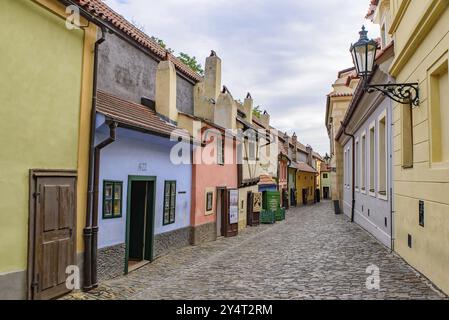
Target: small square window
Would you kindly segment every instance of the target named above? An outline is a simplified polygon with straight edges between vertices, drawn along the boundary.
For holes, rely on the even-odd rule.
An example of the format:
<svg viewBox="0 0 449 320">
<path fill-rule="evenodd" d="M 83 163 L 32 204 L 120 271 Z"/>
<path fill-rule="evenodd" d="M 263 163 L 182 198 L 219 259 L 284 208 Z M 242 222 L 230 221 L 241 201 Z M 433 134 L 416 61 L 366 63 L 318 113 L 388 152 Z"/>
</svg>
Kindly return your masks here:
<svg viewBox="0 0 449 320">
<path fill-rule="evenodd" d="M 165 181 L 164 196 L 164 203 L 163 222 L 163 226 L 175 223 L 176 201 L 176 181 Z"/>
<path fill-rule="evenodd" d="M 207 198 L 206 211 L 212 211 L 213 207 L 213 194 L 212 192 L 208 192 L 207 194 Z"/>
<path fill-rule="evenodd" d="M 103 219 L 109 219 L 118 218 L 122 217 L 122 200 L 123 186 L 123 182 L 119 181 L 107 181 L 105 180 L 103 184 Z"/>
</svg>

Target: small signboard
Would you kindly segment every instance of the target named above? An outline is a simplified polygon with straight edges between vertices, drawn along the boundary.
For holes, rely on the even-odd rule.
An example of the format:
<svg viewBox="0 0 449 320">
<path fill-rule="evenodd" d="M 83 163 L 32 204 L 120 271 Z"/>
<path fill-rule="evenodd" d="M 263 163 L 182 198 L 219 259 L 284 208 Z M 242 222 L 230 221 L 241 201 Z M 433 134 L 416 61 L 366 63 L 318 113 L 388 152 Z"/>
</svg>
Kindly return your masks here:
<svg viewBox="0 0 449 320">
<path fill-rule="evenodd" d="M 229 193 L 229 218 L 230 224 L 238 224 L 238 190 L 230 190 Z"/>
<path fill-rule="evenodd" d="M 261 212 L 262 208 L 262 193 L 253 193 L 253 212 Z"/>
</svg>

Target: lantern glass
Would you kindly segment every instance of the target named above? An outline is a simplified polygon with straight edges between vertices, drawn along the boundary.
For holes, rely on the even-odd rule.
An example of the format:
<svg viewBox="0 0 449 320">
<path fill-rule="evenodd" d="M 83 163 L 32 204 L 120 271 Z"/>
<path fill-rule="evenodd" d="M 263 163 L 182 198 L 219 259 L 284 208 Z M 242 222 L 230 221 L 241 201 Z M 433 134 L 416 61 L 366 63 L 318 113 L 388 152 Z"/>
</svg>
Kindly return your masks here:
<svg viewBox="0 0 449 320">
<path fill-rule="evenodd" d="M 369 40 L 367 36 L 367 32 L 364 27 L 360 33 L 360 38 L 358 42 L 351 46 L 351 52 L 354 62 L 358 76 L 363 77 L 367 77 L 373 72 L 374 68 L 375 60 L 377 49 L 377 42 L 373 40 Z"/>
</svg>

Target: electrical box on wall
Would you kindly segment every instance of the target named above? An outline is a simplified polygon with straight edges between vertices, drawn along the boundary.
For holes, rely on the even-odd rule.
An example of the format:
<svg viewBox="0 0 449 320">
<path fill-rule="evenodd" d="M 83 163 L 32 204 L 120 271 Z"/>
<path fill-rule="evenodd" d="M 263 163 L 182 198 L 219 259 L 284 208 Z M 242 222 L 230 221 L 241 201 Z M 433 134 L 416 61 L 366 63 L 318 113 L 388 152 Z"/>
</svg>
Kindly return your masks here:
<svg viewBox="0 0 449 320">
<path fill-rule="evenodd" d="M 424 201 L 419 201 L 419 225 L 422 227 L 424 227 L 425 223 L 425 210 Z"/>
</svg>

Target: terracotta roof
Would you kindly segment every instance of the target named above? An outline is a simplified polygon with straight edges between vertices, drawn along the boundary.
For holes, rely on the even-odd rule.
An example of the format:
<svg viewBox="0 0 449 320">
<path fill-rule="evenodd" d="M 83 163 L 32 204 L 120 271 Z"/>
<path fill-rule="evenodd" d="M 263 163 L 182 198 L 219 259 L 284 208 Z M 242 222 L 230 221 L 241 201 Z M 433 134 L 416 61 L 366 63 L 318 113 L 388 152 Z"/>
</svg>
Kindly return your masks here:
<svg viewBox="0 0 449 320">
<path fill-rule="evenodd" d="M 139 129 L 160 135 L 168 137 L 172 134 L 173 131 L 179 129 L 178 127 L 161 119 L 156 112 L 145 106 L 135 103 L 127 101 L 102 91 L 98 91 L 97 98 L 97 112 L 102 114 L 121 124 L 127 125 L 133 128 Z M 180 135 L 185 138 L 190 138 L 190 135 L 184 130 L 182 130 Z"/>
<path fill-rule="evenodd" d="M 262 175 L 261 174 L 260 179 L 259 185 L 276 185 L 276 183 L 271 176 L 267 175 Z"/>
<path fill-rule="evenodd" d="M 315 152 L 313 152 L 313 157 L 314 157 L 322 161 L 323 161 L 323 159 L 319 153 Z"/>
<path fill-rule="evenodd" d="M 298 161 L 297 166 L 298 171 L 305 172 L 313 173 L 317 173 L 317 171 L 306 163 L 304 162 L 299 162 Z"/>
<path fill-rule="evenodd" d="M 320 167 L 320 172 L 323 173 L 327 173 L 331 172 L 331 168 L 330 166 L 326 164 L 322 164 L 321 169 Z"/>
<path fill-rule="evenodd" d="M 164 49 L 151 39 L 152 38 L 140 30 L 122 16 L 112 9 L 101 0 L 73 0 L 93 15 L 98 18 L 113 25 L 142 46 L 150 50 L 150 51 L 161 59 L 164 59 L 168 53 L 169 58 L 180 72 L 189 78 L 197 82 L 201 81 L 202 77 L 166 50 Z"/>
</svg>

